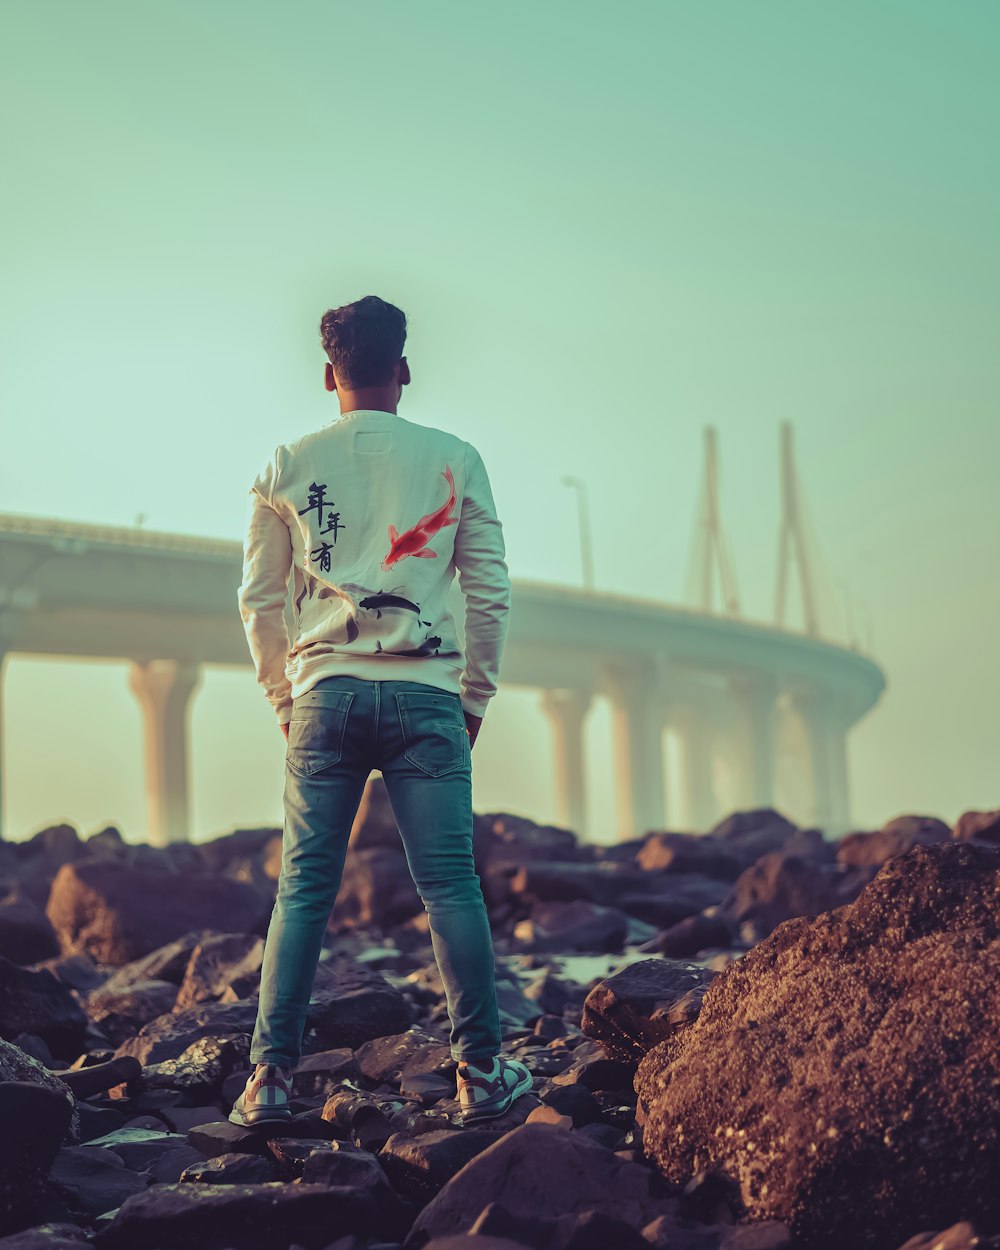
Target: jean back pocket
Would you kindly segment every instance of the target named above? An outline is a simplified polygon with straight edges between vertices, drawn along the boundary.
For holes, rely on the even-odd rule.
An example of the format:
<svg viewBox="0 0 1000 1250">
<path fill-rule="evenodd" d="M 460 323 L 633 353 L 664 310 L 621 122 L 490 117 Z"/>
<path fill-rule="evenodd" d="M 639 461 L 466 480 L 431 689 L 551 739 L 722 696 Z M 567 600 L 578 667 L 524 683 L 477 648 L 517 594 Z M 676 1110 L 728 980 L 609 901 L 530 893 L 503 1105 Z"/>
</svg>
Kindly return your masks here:
<svg viewBox="0 0 1000 1250">
<path fill-rule="evenodd" d="M 288 736 L 286 763 L 291 770 L 301 775 L 313 775 L 340 762 L 349 712 L 356 690 L 314 689 L 306 692 L 294 701 Z"/>
<path fill-rule="evenodd" d="M 451 692 L 428 689 L 424 691 L 396 691 L 395 695 L 404 745 L 404 758 L 428 775 L 435 777 L 465 768 L 469 764 L 470 744 L 460 698 Z"/>
</svg>

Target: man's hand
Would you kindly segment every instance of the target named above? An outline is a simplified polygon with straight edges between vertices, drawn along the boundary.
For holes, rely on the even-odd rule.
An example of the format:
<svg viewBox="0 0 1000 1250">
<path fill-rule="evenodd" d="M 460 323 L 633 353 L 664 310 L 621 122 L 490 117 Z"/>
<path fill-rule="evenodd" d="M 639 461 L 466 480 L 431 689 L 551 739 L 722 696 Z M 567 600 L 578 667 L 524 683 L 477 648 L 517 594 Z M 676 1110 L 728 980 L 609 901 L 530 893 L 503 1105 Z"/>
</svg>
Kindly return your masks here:
<svg viewBox="0 0 1000 1250">
<path fill-rule="evenodd" d="M 470 749 L 474 746 L 483 718 L 475 716 L 471 714 L 463 709 L 467 729 L 470 739 Z"/>
<path fill-rule="evenodd" d="M 285 724 L 281 725 L 281 730 L 286 740 L 288 740 L 289 732 L 289 726 L 290 722 L 286 722 Z"/>
</svg>

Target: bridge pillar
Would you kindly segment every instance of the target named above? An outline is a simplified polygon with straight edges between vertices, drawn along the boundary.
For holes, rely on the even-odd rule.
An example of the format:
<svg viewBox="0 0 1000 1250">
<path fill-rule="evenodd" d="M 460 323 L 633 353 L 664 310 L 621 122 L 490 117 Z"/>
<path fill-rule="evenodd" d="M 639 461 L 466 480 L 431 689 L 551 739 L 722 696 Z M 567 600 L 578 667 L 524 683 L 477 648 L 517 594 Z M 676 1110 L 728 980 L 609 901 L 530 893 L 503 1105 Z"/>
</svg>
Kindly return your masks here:
<svg viewBox="0 0 1000 1250">
<path fill-rule="evenodd" d="M 717 821 L 719 813 L 713 770 L 713 753 L 714 725 L 710 714 L 704 710 L 689 705 L 675 712 L 671 722 L 677 730 L 680 759 L 680 773 L 682 780 L 683 802 L 679 805 L 678 824 L 685 830 L 704 832 Z"/>
<path fill-rule="evenodd" d="M 554 767 L 558 822 L 571 829 L 584 841 L 588 835 L 586 816 L 585 781 L 583 750 L 583 724 L 592 699 L 590 691 L 575 689 L 544 689 L 540 697 L 540 704 L 552 727 L 555 751 Z"/>
<path fill-rule="evenodd" d="M 847 722 L 834 693 L 795 687 L 790 692 L 790 702 L 803 721 L 812 780 L 812 810 L 807 816 L 807 821 L 832 836 L 839 836 L 849 829 L 849 811 L 846 748 Z"/>
<path fill-rule="evenodd" d="M 189 839 L 189 806 L 187 716 L 190 698 L 201 683 L 200 665 L 190 661 L 161 660 L 143 661 L 131 660 L 129 667 L 128 680 L 130 688 L 138 697 L 143 717 L 146 787 L 148 810 L 148 842 L 161 846 Z"/>
<path fill-rule="evenodd" d="M 733 677 L 730 682 L 732 693 L 741 710 L 744 731 L 740 749 L 742 757 L 738 762 L 743 788 L 741 802 L 752 808 L 772 807 L 774 803 L 778 683 L 776 678 L 766 674 Z"/>
<path fill-rule="evenodd" d="M 603 683 L 611 699 L 614 772 L 617 792 L 618 838 L 622 840 L 640 836 L 650 830 L 662 830 L 665 824 L 663 752 L 663 710 L 661 702 L 662 686 L 659 667 L 608 663 L 602 666 Z"/>
</svg>

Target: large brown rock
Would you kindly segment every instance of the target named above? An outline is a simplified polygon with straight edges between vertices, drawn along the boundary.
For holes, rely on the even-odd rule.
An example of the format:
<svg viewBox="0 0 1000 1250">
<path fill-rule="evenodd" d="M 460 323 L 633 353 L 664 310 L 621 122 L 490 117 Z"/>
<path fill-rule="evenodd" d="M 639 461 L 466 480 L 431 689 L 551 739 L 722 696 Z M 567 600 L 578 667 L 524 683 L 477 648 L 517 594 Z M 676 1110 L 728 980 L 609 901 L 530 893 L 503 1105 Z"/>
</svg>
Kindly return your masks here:
<svg viewBox="0 0 1000 1250">
<path fill-rule="evenodd" d="M 635 1083 L 646 1151 L 667 1179 L 681 1184 L 706 1171 L 729 1185 L 736 1207 L 755 1219 L 775 1218 L 790 1223 L 803 1250 L 896 1246 L 909 1236 L 973 1217 L 987 1234 L 1000 1230 L 1000 892 L 1000 848 L 953 842 L 914 849 L 889 861 L 853 904 L 825 914 L 788 921 L 714 980 L 691 1027 L 653 1048 L 639 1064 Z"/>
<path fill-rule="evenodd" d="M 58 935 L 64 954 L 87 952 L 102 964 L 121 965 L 146 954 L 197 927 L 210 917 L 215 930 L 265 935 L 273 902 L 251 885 L 210 873 L 157 871 L 112 861 L 87 860 L 64 864 L 54 878 L 45 912 Z"/>
</svg>

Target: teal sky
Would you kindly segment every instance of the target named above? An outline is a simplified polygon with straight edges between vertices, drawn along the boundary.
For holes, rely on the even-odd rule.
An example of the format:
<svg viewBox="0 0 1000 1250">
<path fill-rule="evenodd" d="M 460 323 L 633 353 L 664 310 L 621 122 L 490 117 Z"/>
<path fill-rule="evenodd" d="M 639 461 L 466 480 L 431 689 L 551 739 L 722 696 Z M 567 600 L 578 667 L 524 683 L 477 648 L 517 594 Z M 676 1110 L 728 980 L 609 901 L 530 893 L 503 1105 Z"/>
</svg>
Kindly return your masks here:
<svg viewBox="0 0 1000 1250">
<path fill-rule="evenodd" d="M 850 739 L 853 817 L 860 828 L 915 810 L 953 820 L 966 808 L 1000 806 L 996 717 L 1000 543 L 995 497 L 1000 448 L 1000 167 L 1000 8 L 989 0 L 714 3 L 374 3 L 46 3 L 3 6 L 0 34 L 3 200 L 0 510 L 122 525 L 241 539 L 247 485 L 270 449 L 334 417 L 316 329 L 324 308 L 376 293 L 407 312 L 412 380 L 399 414 L 458 432 L 479 447 L 491 476 L 513 577 L 580 583 L 575 496 L 559 479 L 575 473 L 589 484 L 598 587 L 682 603 L 706 423 L 718 428 L 723 512 L 747 616 L 771 620 L 777 571 L 779 422 L 793 422 L 799 474 L 826 576 L 827 634 L 844 639 L 844 588 L 888 675 L 887 693 Z M 18 838 L 62 818 L 88 833 L 112 821 L 133 841 L 145 836 L 138 712 L 121 664 L 52 661 L 18 655 L 7 660 L 4 705 L 7 836 Z M 194 836 L 280 819 L 283 739 L 249 669 L 209 669 L 191 714 Z M 499 693 L 477 749 L 476 807 L 554 818 L 544 725 L 527 691 Z M 596 823 L 611 823 L 608 718 L 602 705 L 590 725 L 591 797 Z"/>
</svg>

